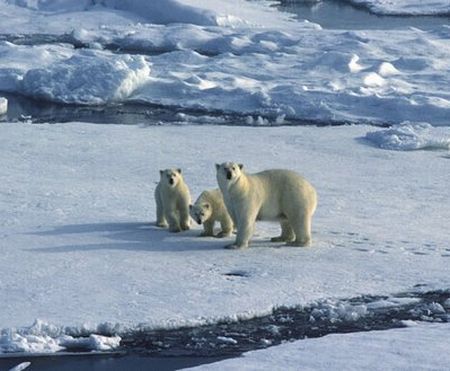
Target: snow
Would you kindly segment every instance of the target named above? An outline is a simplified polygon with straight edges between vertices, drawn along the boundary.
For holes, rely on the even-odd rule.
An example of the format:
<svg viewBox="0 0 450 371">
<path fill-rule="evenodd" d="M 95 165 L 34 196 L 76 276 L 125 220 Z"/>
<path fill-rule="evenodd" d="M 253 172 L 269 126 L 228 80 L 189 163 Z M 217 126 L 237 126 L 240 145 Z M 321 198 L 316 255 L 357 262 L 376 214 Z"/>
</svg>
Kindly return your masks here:
<svg viewBox="0 0 450 371">
<path fill-rule="evenodd" d="M 367 7 L 372 12 L 381 15 L 446 15 L 446 16 L 450 15 L 450 0 L 398 0 L 394 1 L 390 0 L 346 0 L 356 5 Z"/>
<path fill-rule="evenodd" d="M 0 97 L 0 116 L 6 114 L 8 106 L 8 100 L 6 98 L 2 97 Z"/>
<path fill-rule="evenodd" d="M 0 0 L 0 15 L 9 13 L 9 17 L 2 17 L 2 29 L 9 30 L 13 27 L 21 32 L 46 33 L 57 33 L 81 27 L 91 27 L 98 29 L 98 25 L 129 25 L 130 20 L 134 23 L 168 24 L 179 23 L 192 24 L 202 26 L 224 26 L 228 27 L 251 26 L 260 27 L 277 25 L 282 26 L 290 23 L 290 17 L 282 14 L 270 6 L 273 2 L 261 2 L 257 4 L 240 0 L 229 0 L 225 3 L 220 0 L 154 0 L 150 1 L 136 0 L 96 0 L 92 1 L 84 0 L 80 1 L 72 0 Z"/>
<path fill-rule="evenodd" d="M 395 150 L 407 150 L 430 149 L 446 149 L 450 150 L 450 131 L 447 127 L 441 130 L 434 129 L 429 123 L 416 124 L 412 124 L 408 122 L 403 123 L 384 130 L 372 131 L 366 134 L 365 138 L 376 146 L 386 149 Z"/>
<path fill-rule="evenodd" d="M 0 314 L 2 333 L 2 351 L 55 351 L 64 345 L 63 336 L 118 336 L 126 330 L 165 328 L 212 323 L 218 320 L 248 318 L 269 313 L 274 307 L 309 304 L 327 299 L 318 315 L 357 318 L 365 313 L 366 307 L 344 307 L 333 300 L 364 294 L 389 294 L 411 290 L 418 283 L 426 284 L 428 289 L 449 287 L 447 221 L 450 216 L 446 203 L 449 179 L 447 151 L 416 151 L 412 152 L 381 150 L 359 139 L 374 129 L 366 125 L 333 127 L 253 127 L 185 124 L 181 126 L 129 126 L 76 123 L 43 125 L 0 123 L 0 152 L 1 157 L 0 216 L 2 253 L 0 257 L 2 310 Z M 212 238 L 199 238 L 200 226 L 181 234 L 171 234 L 154 226 L 155 210 L 153 193 L 161 168 L 181 167 L 194 199 L 202 190 L 216 187 L 214 163 L 232 159 L 242 162 L 249 173 L 276 167 L 293 169 L 303 174 L 319 190 L 319 207 L 313 221 L 313 247 L 305 249 L 282 247 L 267 240 L 280 232 L 276 223 L 259 223 L 250 249 L 230 252 L 222 247 L 231 241 Z M 238 277 L 227 274 L 237 271 L 246 273 Z"/>
<path fill-rule="evenodd" d="M 123 101 L 149 78 L 150 68 L 143 56 L 116 56 L 112 58 L 105 58 L 102 51 L 83 51 L 68 59 L 52 65 L 50 69 L 43 68 L 31 69 L 24 75 L 21 84 L 23 93 L 32 97 L 44 99 L 49 98 L 54 101 L 65 103 L 103 104 L 111 102 Z"/>
<path fill-rule="evenodd" d="M 120 344 L 121 338 L 118 336 L 103 336 L 94 334 L 74 333 L 72 330 L 72 334 L 77 336 L 76 338 L 67 334 L 68 330 L 60 328 L 54 325 L 45 322 L 41 320 L 36 320 L 31 326 L 18 328 L 3 329 L 0 334 L 0 354 L 5 353 L 37 353 L 41 354 L 58 352 L 58 351 L 75 349 L 89 351 L 93 350 L 100 351 L 110 351 L 116 349 Z"/>
<path fill-rule="evenodd" d="M 241 357 L 222 361 L 192 368 L 188 370 L 219 370 L 224 371 L 237 369 L 246 371 L 267 369 L 300 370 L 328 370 L 332 369 L 359 370 L 412 370 L 416 369 L 431 370 L 443 370 L 448 368 L 450 357 L 447 350 L 450 345 L 448 335 L 450 324 L 417 324 L 413 327 L 384 331 L 377 331 L 347 334 L 335 334 L 316 339 L 307 339 L 272 347 L 267 349 L 246 353 Z"/>
<path fill-rule="evenodd" d="M 20 2 L 28 7 L 16 6 L 4 1 L 0 5 L 7 21 L 0 25 L 0 33 L 10 34 L 11 29 L 19 30 L 22 35 L 37 33 L 63 35 L 61 42 L 31 46 L 0 42 L 0 90 L 55 102 L 86 104 L 122 103 L 134 102 L 218 113 L 228 113 L 260 117 L 270 123 L 283 116 L 291 120 L 311 120 L 319 122 L 360 122 L 375 123 L 428 122 L 435 126 L 447 126 L 450 112 L 450 74 L 449 26 L 443 24 L 424 31 L 416 28 L 366 31 L 326 30 L 313 23 L 292 21 L 266 4 L 233 0 L 234 8 L 221 2 L 167 1 L 168 8 L 158 6 L 162 0 L 154 2 L 131 1 L 117 2 L 110 0 L 94 6 L 68 1 L 59 7 L 51 2 Z M 218 22 L 218 18 L 235 19 L 231 9 L 239 9 L 244 21 L 230 24 Z M 164 19 L 164 15 L 188 17 L 173 24 Z M 198 21 L 191 11 L 205 19 L 213 18 L 217 20 L 211 23 Z M 158 23 L 149 16 L 156 10 L 165 12 L 157 15 Z M 260 18 L 261 24 L 256 24 L 250 14 Z M 28 24 L 21 24 L 28 16 L 34 20 Z M 49 26 L 48 17 L 56 17 Z M 9 11 L 17 17 L 6 17 Z"/>
</svg>

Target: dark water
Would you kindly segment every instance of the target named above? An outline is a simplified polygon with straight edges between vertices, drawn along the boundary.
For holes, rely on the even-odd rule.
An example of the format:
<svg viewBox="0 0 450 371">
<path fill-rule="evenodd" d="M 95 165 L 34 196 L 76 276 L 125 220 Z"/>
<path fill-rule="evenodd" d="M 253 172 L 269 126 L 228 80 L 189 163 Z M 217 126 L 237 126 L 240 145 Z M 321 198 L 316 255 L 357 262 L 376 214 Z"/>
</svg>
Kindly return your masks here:
<svg viewBox="0 0 450 371">
<path fill-rule="evenodd" d="M 224 359 L 224 357 L 205 357 L 201 358 L 189 357 L 152 357 L 137 355 L 62 355 L 60 356 L 20 357 L 5 359 L 0 359 L 0 371 L 5 371 L 23 362 L 31 362 L 31 365 L 25 370 L 30 371 L 73 371 L 77 370 L 81 371 L 85 370 L 102 371 L 142 371 L 146 370 L 165 371 L 169 371 L 181 369 L 219 361 Z"/>
<path fill-rule="evenodd" d="M 444 16 L 395 16 L 377 15 L 362 7 L 357 7 L 344 0 L 325 0 L 318 2 L 310 2 L 306 1 L 300 2 L 293 2 L 287 0 L 279 2 L 281 3 L 276 7 L 281 11 L 295 14 L 299 20 L 305 19 L 311 22 L 320 24 L 324 29 L 350 29 L 354 30 L 369 29 L 378 29 L 382 30 L 395 29 L 414 27 L 425 29 L 439 25 L 450 25 L 450 15 Z"/>
<path fill-rule="evenodd" d="M 174 124 L 178 125 L 187 124 L 195 125 L 212 124 L 248 126 L 260 126 L 257 122 L 247 123 L 248 114 L 231 114 L 218 111 L 208 111 L 155 105 L 135 103 L 96 106 L 67 104 L 63 104 L 39 100 L 19 95 L 0 92 L 0 96 L 8 98 L 8 109 L 6 114 L 0 116 L 0 121 L 9 122 L 50 123 L 82 122 L 107 124 L 134 125 L 138 124 L 148 126 Z M 281 123 L 277 123 L 275 118 L 267 117 L 268 121 L 264 126 L 287 126 L 298 125 L 335 126 L 349 124 L 344 121 L 333 121 L 286 119 Z M 254 117 L 258 117 L 257 113 Z"/>
<path fill-rule="evenodd" d="M 192 328 L 185 328 L 166 330 L 159 330 L 131 333 L 122 337 L 122 350 L 148 354 L 171 356 L 237 356 L 244 352 L 255 350 L 282 343 L 286 341 L 320 337 L 334 333 L 343 333 L 378 330 L 386 330 L 405 326 L 402 322 L 406 320 L 436 322 L 450 322 L 450 308 L 446 302 L 450 297 L 450 290 L 447 291 L 434 291 L 423 293 L 404 293 L 393 297 L 381 296 L 364 296 L 333 302 L 324 301 L 301 307 L 276 309 L 269 315 L 246 320 L 226 322 Z M 387 306 L 374 304 L 388 301 L 396 304 Z"/>
</svg>

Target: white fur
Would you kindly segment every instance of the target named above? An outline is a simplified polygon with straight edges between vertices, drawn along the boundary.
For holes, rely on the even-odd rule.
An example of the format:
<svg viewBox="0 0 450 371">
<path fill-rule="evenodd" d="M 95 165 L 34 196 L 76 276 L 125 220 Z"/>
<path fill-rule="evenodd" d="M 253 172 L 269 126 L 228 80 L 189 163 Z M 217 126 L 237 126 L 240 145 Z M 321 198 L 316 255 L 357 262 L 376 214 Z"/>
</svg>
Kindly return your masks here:
<svg viewBox="0 0 450 371">
<path fill-rule="evenodd" d="M 243 165 L 230 162 L 220 164 L 216 164 L 217 180 L 224 197 L 224 201 L 231 216 L 237 228 L 237 235 L 235 243 L 227 248 L 243 248 L 247 247 L 250 239 L 253 234 L 256 220 L 276 220 L 280 222 L 282 231 L 280 236 L 272 238 L 272 241 L 286 241 L 289 246 L 305 246 L 311 244 L 311 220 L 317 205 L 317 198 L 316 191 L 310 183 L 293 171 L 277 169 L 264 171 L 248 176 L 243 170 Z"/>
<path fill-rule="evenodd" d="M 216 189 L 203 191 L 194 204 L 190 206 L 190 216 L 199 224 L 203 224 L 204 230 L 200 236 L 214 236 L 214 225 L 217 220 L 221 225 L 221 232 L 215 237 L 225 237 L 231 235 L 233 228 L 233 223 L 231 218 L 224 203 L 222 192 L 218 189 Z"/>
<path fill-rule="evenodd" d="M 160 171 L 160 181 L 155 190 L 155 197 L 157 208 L 157 220 L 156 225 L 164 228 L 168 226 L 170 232 L 179 232 L 182 230 L 188 230 L 190 226 L 189 206 L 191 202 L 190 193 L 181 173 L 181 169 L 167 169 Z"/>
</svg>

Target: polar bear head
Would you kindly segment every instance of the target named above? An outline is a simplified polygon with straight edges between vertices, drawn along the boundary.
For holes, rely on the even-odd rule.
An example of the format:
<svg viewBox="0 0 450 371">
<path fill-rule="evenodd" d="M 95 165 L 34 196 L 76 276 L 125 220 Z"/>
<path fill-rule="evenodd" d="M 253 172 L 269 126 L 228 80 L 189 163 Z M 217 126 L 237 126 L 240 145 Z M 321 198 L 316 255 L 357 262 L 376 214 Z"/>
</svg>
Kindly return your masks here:
<svg viewBox="0 0 450 371">
<path fill-rule="evenodd" d="M 204 202 L 199 204 L 189 205 L 190 214 L 193 219 L 199 224 L 201 224 L 208 220 L 211 217 L 212 213 L 212 208 L 211 204 L 207 202 Z"/>
<path fill-rule="evenodd" d="M 225 186 L 229 186 L 235 183 L 239 178 L 242 174 L 243 165 L 238 163 L 230 162 L 226 162 L 221 164 L 216 164 L 216 168 L 217 174 L 216 173 L 218 183 L 220 187 Z"/>
<path fill-rule="evenodd" d="M 169 187 L 170 188 L 175 188 L 182 180 L 181 169 L 177 168 L 179 169 L 170 169 L 160 170 L 160 175 L 161 183 Z"/>
</svg>

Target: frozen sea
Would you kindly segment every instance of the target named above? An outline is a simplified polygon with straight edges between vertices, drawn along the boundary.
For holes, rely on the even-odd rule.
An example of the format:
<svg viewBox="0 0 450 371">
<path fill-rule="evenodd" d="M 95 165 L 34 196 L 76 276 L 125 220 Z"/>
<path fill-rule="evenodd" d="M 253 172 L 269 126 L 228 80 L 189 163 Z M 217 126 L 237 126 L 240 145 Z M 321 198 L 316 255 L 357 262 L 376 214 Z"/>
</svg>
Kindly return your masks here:
<svg viewBox="0 0 450 371">
<path fill-rule="evenodd" d="M 151 367 L 175 369 L 206 363 L 201 369 L 330 369 L 331 365 L 353 369 L 407 369 L 445 369 L 450 303 L 448 211 L 450 172 L 450 5 L 449 1 L 321 1 L 167 0 L 147 1 L 0 0 L 0 193 L 0 369 L 30 362 L 30 369 L 111 369 Z M 276 167 L 293 169 L 306 177 L 318 190 L 319 206 L 313 221 L 313 247 L 289 248 L 268 242 L 280 229 L 275 223 L 259 223 L 250 248 L 239 252 L 222 249 L 230 240 L 199 238 L 201 226 L 176 235 L 155 227 L 154 189 L 162 168 L 181 167 L 194 199 L 205 189 L 217 187 L 213 164 L 229 160 L 241 161 L 249 173 Z M 319 359 L 316 349 L 329 349 Z"/>
</svg>

